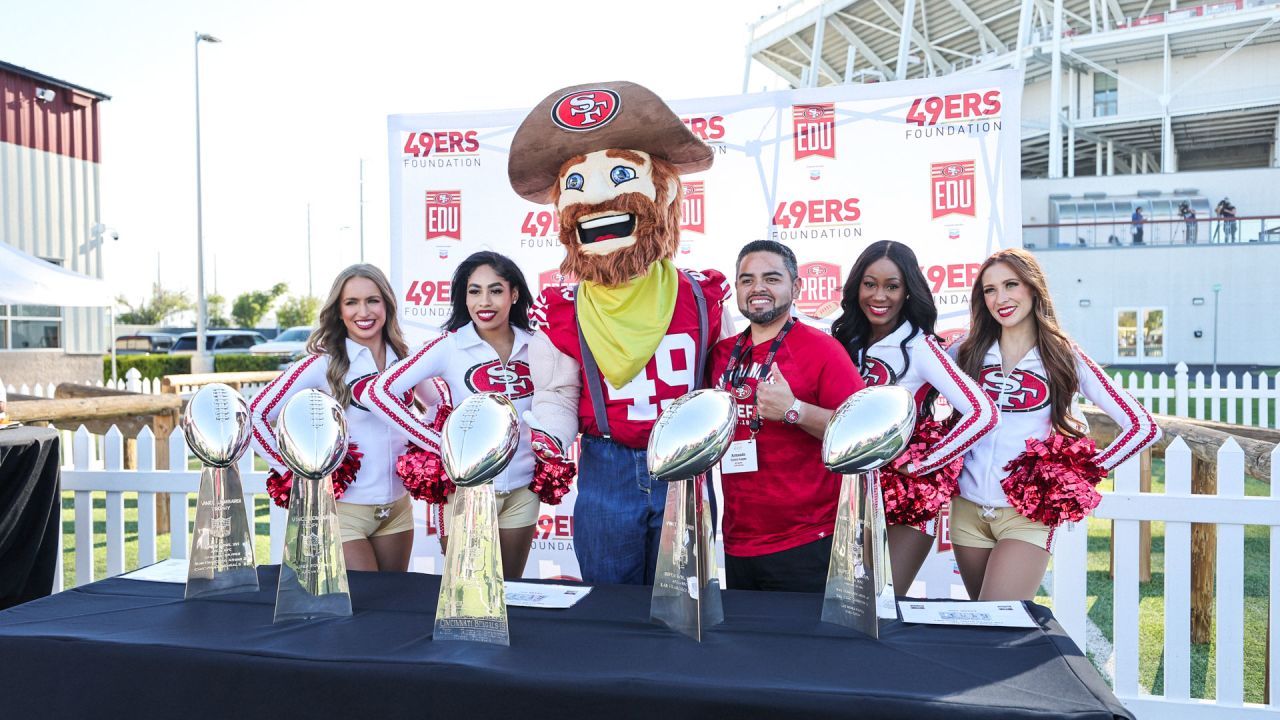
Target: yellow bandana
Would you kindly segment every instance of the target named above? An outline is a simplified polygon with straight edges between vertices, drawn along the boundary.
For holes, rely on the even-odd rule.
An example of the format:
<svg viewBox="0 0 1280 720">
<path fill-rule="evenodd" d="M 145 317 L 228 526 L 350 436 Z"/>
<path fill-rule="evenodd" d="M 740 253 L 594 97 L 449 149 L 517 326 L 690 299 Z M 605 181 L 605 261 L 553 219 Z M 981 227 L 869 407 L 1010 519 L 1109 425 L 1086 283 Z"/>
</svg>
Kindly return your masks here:
<svg viewBox="0 0 1280 720">
<path fill-rule="evenodd" d="M 609 287 L 583 280 L 578 287 L 577 318 L 587 343 L 605 378 L 613 388 L 621 388 L 633 379 L 652 358 L 669 327 L 674 313 L 679 287 L 679 272 L 668 258 L 651 266 L 648 273 L 619 287 Z"/>
</svg>

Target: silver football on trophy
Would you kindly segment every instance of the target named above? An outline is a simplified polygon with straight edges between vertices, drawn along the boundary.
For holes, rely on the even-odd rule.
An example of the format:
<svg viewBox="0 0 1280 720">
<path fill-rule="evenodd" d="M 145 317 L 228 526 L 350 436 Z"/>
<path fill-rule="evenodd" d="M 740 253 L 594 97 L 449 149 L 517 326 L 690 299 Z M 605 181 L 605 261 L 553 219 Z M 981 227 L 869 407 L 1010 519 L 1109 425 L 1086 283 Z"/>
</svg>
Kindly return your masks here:
<svg viewBox="0 0 1280 720">
<path fill-rule="evenodd" d="M 649 473 L 660 480 L 675 481 L 696 477 L 711 468 L 723 457 L 733 439 L 737 419 L 735 401 L 729 393 L 720 390 L 704 389 L 688 393 L 677 399 L 663 411 L 654 426 L 647 447 L 647 464 Z"/>
<path fill-rule="evenodd" d="M 344 413 L 335 400 L 321 391 L 309 389 L 298 393 L 287 401 L 276 422 L 276 430 L 280 451 L 286 465 L 297 475 L 314 479 L 322 478 L 333 472 L 341 463 L 348 450 L 348 432 Z"/>
<path fill-rule="evenodd" d="M 844 474 L 855 474 L 879 468 L 894 460 L 906 449 L 915 424 L 916 410 L 913 396 L 908 390 L 896 385 L 866 387 L 848 398 L 835 412 L 826 427 L 822 449 L 823 463 L 833 472 Z"/>
<path fill-rule="evenodd" d="M 239 459 L 249 444 L 251 426 L 249 413 L 246 403 L 236 391 L 224 384 L 208 384 L 197 391 L 187 404 L 181 422 L 188 446 L 205 465 L 216 467 L 229 467 Z"/>
<path fill-rule="evenodd" d="M 520 431 L 517 413 L 509 398 L 499 393 L 476 393 L 463 400 L 451 413 L 444 424 L 441 455 L 445 471 L 458 487 L 475 487 L 489 482 L 504 470 L 514 455 L 519 441 Z"/>
</svg>

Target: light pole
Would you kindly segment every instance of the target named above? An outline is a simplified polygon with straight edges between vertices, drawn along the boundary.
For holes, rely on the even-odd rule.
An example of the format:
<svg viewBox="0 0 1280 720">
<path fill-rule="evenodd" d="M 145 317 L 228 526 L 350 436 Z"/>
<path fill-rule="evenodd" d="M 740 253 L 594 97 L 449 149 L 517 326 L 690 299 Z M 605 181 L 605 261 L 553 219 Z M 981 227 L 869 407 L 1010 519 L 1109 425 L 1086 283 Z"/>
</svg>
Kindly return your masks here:
<svg viewBox="0 0 1280 720">
<path fill-rule="evenodd" d="M 1217 374 L 1218 325 L 1218 318 L 1219 296 L 1222 286 L 1220 283 L 1215 283 L 1212 287 L 1215 299 L 1214 306 L 1213 343 L 1213 366 L 1212 373 Z"/>
<path fill-rule="evenodd" d="M 200 130 L 199 57 L 199 49 L 201 41 L 220 44 L 221 40 L 211 35 L 194 32 L 195 83 L 196 177 L 197 211 L 197 340 L 196 352 L 192 358 L 192 372 L 197 373 L 211 372 L 213 368 L 212 355 L 206 352 L 207 330 L 207 302 L 204 290 L 204 260 L 202 222 L 201 155 Z"/>
<path fill-rule="evenodd" d="M 311 204 L 307 203 L 307 262 L 308 298 L 314 295 L 313 291 L 312 274 L 312 254 L 311 231 Z"/>
</svg>

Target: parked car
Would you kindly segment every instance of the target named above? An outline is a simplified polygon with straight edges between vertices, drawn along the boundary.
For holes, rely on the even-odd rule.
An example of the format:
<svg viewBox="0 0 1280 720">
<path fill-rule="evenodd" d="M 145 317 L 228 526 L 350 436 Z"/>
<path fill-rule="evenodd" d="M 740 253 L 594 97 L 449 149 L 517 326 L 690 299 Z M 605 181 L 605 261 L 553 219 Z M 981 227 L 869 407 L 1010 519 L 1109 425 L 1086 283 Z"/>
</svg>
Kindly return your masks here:
<svg viewBox="0 0 1280 720">
<path fill-rule="evenodd" d="M 292 358 L 304 352 L 306 343 L 314 328 L 306 326 L 295 326 L 281 332 L 275 339 L 253 347 L 249 352 L 254 355 L 268 355 L 279 356 L 286 359 Z"/>
<path fill-rule="evenodd" d="M 239 330 L 218 330 L 206 332 L 206 350 L 214 354 L 245 354 L 253 347 L 267 342 L 264 336 L 258 332 Z M 197 342 L 197 333 L 190 332 L 179 335 L 169 353 L 195 353 Z"/>
<path fill-rule="evenodd" d="M 118 336 L 115 340 L 115 351 L 117 355 L 160 354 L 169 353 L 176 340 L 176 336 L 164 333 L 135 333 L 137 334 Z"/>
</svg>

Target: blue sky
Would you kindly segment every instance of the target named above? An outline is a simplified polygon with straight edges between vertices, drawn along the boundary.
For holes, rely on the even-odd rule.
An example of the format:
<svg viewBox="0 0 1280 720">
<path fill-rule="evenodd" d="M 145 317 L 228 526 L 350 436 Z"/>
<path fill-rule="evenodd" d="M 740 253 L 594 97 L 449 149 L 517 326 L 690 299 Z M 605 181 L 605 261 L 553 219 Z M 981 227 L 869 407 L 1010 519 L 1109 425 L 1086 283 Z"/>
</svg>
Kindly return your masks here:
<svg viewBox="0 0 1280 720">
<path fill-rule="evenodd" d="M 196 282 L 193 35 L 196 30 L 220 37 L 223 43 L 200 48 L 204 218 L 208 288 L 213 288 L 215 256 L 218 292 L 228 297 L 283 281 L 295 292 L 306 292 L 306 204 L 311 202 L 315 293 L 322 295 L 336 271 L 358 259 L 359 161 L 365 159 L 365 258 L 386 268 L 389 252 L 385 116 L 395 113 L 465 111 L 528 107 L 562 85 L 625 78 L 643 83 L 669 99 L 735 94 L 742 90 L 747 24 L 779 6 L 779 0 L 645 0 L 641 2 L 412 2 L 373 0 L 351 3 L 268 0 L 91 2 L 87 0 L 0 1 L 0 59 L 113 96 L 102 110 L 102 221 L 118 230 L 121 239 L 105 248 L 106 278 L 117 290 L 135 300 L 148 293 L 159 263 L 164 285 L 194 292 Z M 751 91 L 782 87 L 772 74 L 757 64 L 752 69 Z"/>
</svg>

